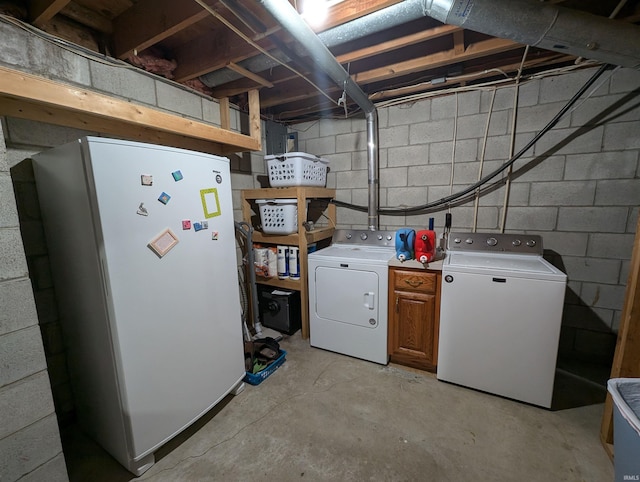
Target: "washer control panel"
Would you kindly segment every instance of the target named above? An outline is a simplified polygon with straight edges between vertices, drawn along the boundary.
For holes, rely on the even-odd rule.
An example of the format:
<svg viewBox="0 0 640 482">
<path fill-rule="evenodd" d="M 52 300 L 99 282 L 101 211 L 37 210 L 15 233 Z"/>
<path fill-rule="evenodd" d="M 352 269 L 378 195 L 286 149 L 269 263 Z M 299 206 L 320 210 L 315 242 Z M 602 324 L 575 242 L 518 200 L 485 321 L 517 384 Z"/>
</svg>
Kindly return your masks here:
<svg viewBox="0 0 640 482">
<path fill-rule="evenodd" d="M 471 251 L 500 252 L 518 254 L 526 254 L 543 255 L 542 237 L 538 235 L 524 234 L 480 233 L 450 232 L 448 240 L 448 249 L 452 251 Z"/>
<path fill-rule="evenodd" d="M 395 231 L 384 231 L 378 230 L 374 231 L 339 229 L 334 231 L 332 243 L 351 244 L 355 244 L 368 246 L 391 247 L 395 247 Z"/>
</svg>

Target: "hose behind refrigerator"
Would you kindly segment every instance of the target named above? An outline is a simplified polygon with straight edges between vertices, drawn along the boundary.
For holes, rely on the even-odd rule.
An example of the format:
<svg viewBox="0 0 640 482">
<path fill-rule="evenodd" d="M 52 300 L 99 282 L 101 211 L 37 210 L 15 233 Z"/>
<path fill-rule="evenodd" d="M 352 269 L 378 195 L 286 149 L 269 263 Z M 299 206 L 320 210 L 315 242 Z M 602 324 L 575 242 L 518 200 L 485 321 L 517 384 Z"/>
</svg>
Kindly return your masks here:
<svg viewBox="0 0 640 482">
<path fill-rule="evenodd" d="M 252 338 L 248 326 L 247 321 L 249 310 L 249 302 L 247 293 L 246 282 L 244 275 L 243 266 L 238 266 L 238 281 L 240 292 L 242 315 L 242 320 L 244 339 L 246 341 L 251 341 Z"/>
<path fill-rule="evenodd" d="M 258 307 L 258 300 L 256 284 L 254 260 L 254 255 L 252 237 L 253 228 L 246 222 L 242 221 L 243 222 L 235 222 L 235 229 L 242 234 L 246 239 L 249 278 L 250 282 L 251 304 L 252 319 L 256 337 L 262 337 L 262 326 L 259 320 Z"/>
</svg>

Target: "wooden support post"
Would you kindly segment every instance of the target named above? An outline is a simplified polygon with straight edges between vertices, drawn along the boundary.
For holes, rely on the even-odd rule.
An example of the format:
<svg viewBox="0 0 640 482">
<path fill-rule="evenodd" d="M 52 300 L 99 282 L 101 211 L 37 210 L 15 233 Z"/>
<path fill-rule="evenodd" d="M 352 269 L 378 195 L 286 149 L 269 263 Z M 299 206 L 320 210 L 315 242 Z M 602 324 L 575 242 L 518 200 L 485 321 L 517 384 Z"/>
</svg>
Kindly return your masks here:
<svg viewBox="0 0 640 482">
<path fill-rule="evenodd" d="M 625 297 L 617 340 L 616 348 L 611 371 L 611 378 L 627 378 L 640 377 L 640 215 L 636 228 L 635 240 L 633 248 Z M 607 393 L 600 433 L 601 441 L 609 456 L 613 459 L 613 404 L 611 396 Z"/>
<path fill-rule="evenodd" d="M 261 130 L 260 109 L 259 92 L 256 88 L 248 92 L 249 118 L 249 130 L 250 128 L 249 136 L 257 142 L 260 150 L 262 149 L 261 138 Z"/>
<path fill-rule="evenodd" d="M 226 130 L 230 129 L 230 104 L 228 96 L 223 98 L 219 99 L 220 111 L 221 127 Z"/>
</svg>

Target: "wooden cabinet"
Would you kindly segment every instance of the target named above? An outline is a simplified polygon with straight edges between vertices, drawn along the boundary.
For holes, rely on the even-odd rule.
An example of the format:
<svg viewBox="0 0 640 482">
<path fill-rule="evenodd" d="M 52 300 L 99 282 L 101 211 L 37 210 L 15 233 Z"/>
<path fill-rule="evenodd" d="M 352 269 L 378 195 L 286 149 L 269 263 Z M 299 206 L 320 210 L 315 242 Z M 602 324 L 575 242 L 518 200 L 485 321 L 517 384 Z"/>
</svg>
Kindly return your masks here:
<svg viewBox="0 0 640 482">
<path fill-rule="evenodd" d="M 335 196 L 335 190 L 316 187 L 286 187 L 284 188 L 272 188 L 245 190 L 241 191 L 243 220 L 256 228 L 260 222 L 259 210 L 255 204 L 255 199 L 297 199 L 298 220 L 297 233 L 285 235 L 275 234 L 266 234 L 256 229 L 253 234 L 253 242 L 268 245 L 280 245 L 295 246 L 299 247 L 300 275 L 300 280 L 257 277 L 257 283 L 292 290 L 300 291 L 301 311 L 301 330 L 302 338 L 307 339 L 309 335 L 308 288 L 307 263 L 308 249 L 309 244 L 326 241 L 327 245 L 334 232 L 336 223 L 336 206 L 330 202 Z M 307 231 L 303 223 L 308 220 L 314 221 L 317 225 L 319 221 L 325 220 L 327 225 Z"/>
<path fill-rule="evenodd" d="M 388 350 L 391 362 L 435 372 L 437 364 L 440 300 L 441 273 L 437 271 L 432 271 L 417 269 L 409 269 L 390 267 L 389 272 L 388 321 L 389 319 Z"/>
</svg>

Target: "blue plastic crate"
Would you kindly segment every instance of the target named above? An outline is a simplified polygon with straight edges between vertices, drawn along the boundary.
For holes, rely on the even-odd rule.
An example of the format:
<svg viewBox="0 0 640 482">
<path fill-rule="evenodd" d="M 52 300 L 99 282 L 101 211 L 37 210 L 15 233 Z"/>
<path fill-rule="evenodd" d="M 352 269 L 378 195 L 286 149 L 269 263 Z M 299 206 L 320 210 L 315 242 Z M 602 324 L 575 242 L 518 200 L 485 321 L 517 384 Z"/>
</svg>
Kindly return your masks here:
<svg viewBox="0 0 640 482">
<path fill-rule="evenodd" d="M 287 351 L 280 349 L 280 356 L 272 363 L 269 366 L 255 374 L 247 372 L 244 378 L 244 381 L 252 385 L 257 385 L 270 376 L 274 372 L 284 363 L 286 357 Z"/>
</svg>

